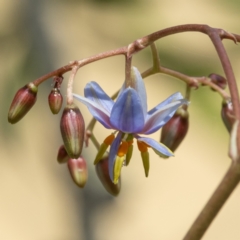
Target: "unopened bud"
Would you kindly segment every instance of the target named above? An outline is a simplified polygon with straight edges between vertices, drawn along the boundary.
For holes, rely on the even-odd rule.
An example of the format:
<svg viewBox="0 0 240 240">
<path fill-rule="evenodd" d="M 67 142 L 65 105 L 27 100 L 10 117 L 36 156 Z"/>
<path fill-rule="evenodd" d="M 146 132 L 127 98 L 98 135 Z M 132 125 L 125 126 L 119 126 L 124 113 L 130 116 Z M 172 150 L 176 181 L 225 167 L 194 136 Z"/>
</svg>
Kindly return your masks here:
<svg viewBox="0 0 240 240">
<path fill-rule="evenodd" d="M 59 149 L 58 152 L 57 159 L 58 163 L 66 163 L 69 159 L 69 157 L 65 148 L 63 144 Z"/>
<path fill-rule="evenodd" d="M 37 95 L 38 87 L 31 82 L 20 89 L 16 93 L 9 110 L 8 117 L 8 121 L 13 124 L 17 122 L 22 118 L 24 117 L 26 113 L 30 110 L 36 101 L 37 97 Z"/>
<path fill-rule="evenodd" d="M 81 155 L 84 139 L 84 135 L 85 127 L 84 120 L 80 111 L 79 108 L 74 105 L 72 105 L 65 107 L 65 108 L 62 115 L 60 125 L 61 132 L 65 148 L 68 154 L 71 158 L 77 158 Z"/>
<path fill-rule="evenodd" d="M 189 124 L 188 117 L 188 111 L 183 108 L 179 108 L 170 120 L 164 125 L 162 129 L 160 142 L 167 146 L 170 150 L 175 151 L 182 141 L 187 133 Z"/>
<path fill-rule="evenodd" d="M 222 104 L 221 115 L 223 121 L 229 133 L 231 132 L 232 126 L 234 122 L 233 108 L 232 103 L 230 100 L 223 100 Z"/>
<path fill-rule="evenodd" d="M 79 159 L 69 159 L 68 162 L 68 168 L 72 178 L 76 185 L 77 185 L 82 188 L 84 187 L 87 181 L 88 176 L 87 165 L 85 159 L 81 157 L 77 158 Z"/>
<path fill-rule="evenodd" d="M 104 187 L 108 193 L 114 196 L 117 196 L 119 193 L 121 189 L 121 175 L 119 178 L 117 184 L 114 184 L 111 179 L 109 173 L 109 169 L 108 164 L 109 160 L 108 159 L 108 155 L 107 155 L 95 165 L 96 170 L 97 174 L 98 177 Z"/>
<path fill-rule="evenodd" d="M 48 100 L 49 106 L 53 114 L 57 114 L 60 110 L 62 105 L 63 99 L 63 98 L 61 94 L 59 89 L 57 88 L 53 88 L 50 93 L 48 97 Z"/>
<path fill-rule="evenodd" d="M 208 76 L 214 84 L 215 84 L 222 89 L 225 89 L 227 85 L 227 81 L 223 76 L 213 73 Z M 212 90 L 214 90 L 213 88 Z"/>
</svg>

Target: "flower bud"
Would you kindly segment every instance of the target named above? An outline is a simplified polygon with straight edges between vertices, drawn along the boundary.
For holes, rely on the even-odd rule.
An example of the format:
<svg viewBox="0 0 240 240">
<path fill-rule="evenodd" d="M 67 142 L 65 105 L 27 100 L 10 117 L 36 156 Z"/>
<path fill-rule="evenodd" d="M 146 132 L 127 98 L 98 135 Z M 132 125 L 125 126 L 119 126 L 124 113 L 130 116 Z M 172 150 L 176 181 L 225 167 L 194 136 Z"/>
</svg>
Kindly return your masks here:
<svg viewBox="0 0 240 240">
<path fill-rule="evenodd" d="M 222 89 L 225 89 L 227 85 L 227 81 L 223 76 L 216 74 L 213 73 L 208 76 L 214 84 L 215 84 Z M 212 90 L 214 90 L 213 88 Z"/>
<path fill-rule="evenodd" d="M 66 163 L 69 159 L 69 157 L 65 148 L 63 144 L 59 149 L 58 152 L 57 159 L 58 163 Z"/>
<path fill-rule="evenodd" d="M 9 110 L 8 117 L 8 122 L 9 122 L 13 124 L 19 121 L 20 119 L 24 117 L 27 112 L 29 111 L 36 101 L 37 97 L 37 95 L 38 87 L 31 82 L 20 89 L 16 93 Z"/>
<path fill-rule="evenodd" d="M 53 114 L 57 114 L 60 110 L 62 105 L 63 99 L 62 95 L 61 94 L 59 89 L 57 88 L 53 88 L 50 93 L 48 97 L 48 101 L 50 109 L 51 110 Z"/>
<path fill-rule="evenodd" d="M 231 132 L 232 126 L 234 122 L 234 118 L 233 111 L 232 102 L 229 100 L 223 100 L 222 104 L 221 115 L 223 121 L 229 133 Z"/>
<path fill-rule="evenodd" d="M 77 158 L 79 159 L 69 159 L 68 162 L 68 168 L 72 178 L 76 185 L 77 185 L 81 188 L 83 188 L 85 185 L 87 181 L 88 176 L 87 165 L 85 159 L 81 157 Z"/>
<path fill-rule="evenodd" d="M 109 175 L 108 159 L 108 155 L 107 155 L 100 161 L 95 165 L 95 170 L 96 168 L 97 175 L 102 184 L 108 193 L 114 196 L 117 196 L 119 193 L 121 189 L 121 175 L 119 178 L 117 184 L 114 184 L 111 179 Z"/>
<path fill-rule="evenodd" d="M 188 118 L 188 111 L 183 108 L 179 108 L 170 120 L 163 126 L 161 136 L 160 142 L 167 146 L 170 150 L 175 151 L 180 144 L 184 138 L 188 130 L 189 123 Z"/>
<path fill-rule="evenodd" d="M 80 111 L 79 108 L 72 104 L 66 107 L 65 108 L 62 115 L 60 125 L 61 132 L 65 148 L 68 154 L 71 158 L 77 158 L 81 155 L 84 139 L 84 133 L 85 129 L 84 120 Z"/>
</svg>

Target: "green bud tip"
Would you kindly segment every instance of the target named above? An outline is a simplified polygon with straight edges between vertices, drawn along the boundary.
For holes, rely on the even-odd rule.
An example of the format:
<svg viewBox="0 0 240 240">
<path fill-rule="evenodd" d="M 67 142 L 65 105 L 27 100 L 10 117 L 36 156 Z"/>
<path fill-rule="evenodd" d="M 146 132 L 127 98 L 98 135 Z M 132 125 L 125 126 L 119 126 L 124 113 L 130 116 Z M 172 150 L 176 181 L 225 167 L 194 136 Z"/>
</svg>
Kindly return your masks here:
<svg viewBox="0 0 240 240">
<path fill-rule="evenodd" d="M 32 107 L 35 103 L 37 98 L 37 95 L 38 87 L 31 82 L 20 89 L 19 89 L 15 95 L 9 110 L 8 117 L 8 122 L 12 124 L 16 123 L 23 118 L 26 114 Z"/>
<path fill-rule="evenodd" d="M 68 162 L 68 168 L 73 181 L 74 181 L 75 184 L 81 188 L 83 188 L 85 185 L 87 181 L 88 177 L 87 165 L 86 162 L 83 157 L 79 157 L 78 159 L 69 159 Z"/>
</svg>

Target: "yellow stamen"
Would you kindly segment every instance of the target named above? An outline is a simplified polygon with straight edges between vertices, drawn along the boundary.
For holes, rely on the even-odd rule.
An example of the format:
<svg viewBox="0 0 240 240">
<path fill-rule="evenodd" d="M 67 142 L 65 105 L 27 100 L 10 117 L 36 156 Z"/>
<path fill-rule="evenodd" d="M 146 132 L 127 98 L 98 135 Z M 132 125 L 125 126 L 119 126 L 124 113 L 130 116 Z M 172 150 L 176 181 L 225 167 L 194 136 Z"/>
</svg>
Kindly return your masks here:
<svg viewBox="0 0 240 240">
<path fill-rule="evenodd" d="M 117 184 L 121 173 L 121 171 L 125 157 L 123 155 L 122 157 L 116 156 L 116 159 L 114 165 L 114 174 L 113 179 L 114 177 L 113 182 L 115 184 Z"/>
<path fill-rule="evenodd" d="M 124 154 L 125 156 L 128 150 L 128 142 L 126 141 L 122 141 L 122 142 L 118 150 L 117 156 L 118 155 L 120 157 L 124 156 Z"/>
<path fill-rule="evenodd" d="M 147 152 L 148 151 L 148 147 L 149 147 L 146 143 L 139 141 L 137 141 L 138 148 L 141 153 Z"/>
</svg>

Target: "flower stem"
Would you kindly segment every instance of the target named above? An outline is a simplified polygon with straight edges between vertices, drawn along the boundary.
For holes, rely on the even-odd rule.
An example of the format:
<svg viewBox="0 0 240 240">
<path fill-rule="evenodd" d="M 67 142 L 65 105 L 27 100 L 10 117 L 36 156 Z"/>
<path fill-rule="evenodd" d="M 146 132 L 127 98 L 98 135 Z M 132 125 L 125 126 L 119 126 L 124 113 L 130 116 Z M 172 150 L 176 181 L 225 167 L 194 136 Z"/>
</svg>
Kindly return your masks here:
<svg viewBox="0 0 240 240">
<path fill-rule="evenodd" d="M 226 201 L 240 181 L 240 166 L 239 161 L 235 161 L 237 162 L 232 162 L 232 163 L 228 170 L 226 174 L 217 188 L 210 199 L 205 206 L 183 239 L 184 240 L 199 240 L 204 234 Z"/>
<path fill-rule="evenodd" d="M 72 92 L 74 79 L 78 70 L 79 67 L 78 66 L 74 66 L 72 69 L 72 72 L 69 78 L 67 88 L 67 104 L 70 105 L 73 103 L 73 97 Z"/>
</svg>

